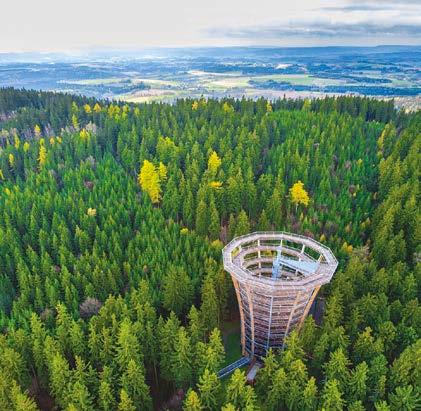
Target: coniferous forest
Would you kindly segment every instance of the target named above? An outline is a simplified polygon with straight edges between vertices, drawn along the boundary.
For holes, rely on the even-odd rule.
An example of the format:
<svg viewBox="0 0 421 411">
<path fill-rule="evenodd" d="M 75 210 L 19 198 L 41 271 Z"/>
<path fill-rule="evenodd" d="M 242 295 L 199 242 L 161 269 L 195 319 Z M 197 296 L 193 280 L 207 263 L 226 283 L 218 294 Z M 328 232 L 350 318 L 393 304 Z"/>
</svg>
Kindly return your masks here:
<svg viewBox="0 0 421 411">
<path fill-rule="evenodd" d="M 421 214 L 420 210 L 421 112 L 407 113 L 395 110 L 392 102 L 356 97 L 325 98 L 317 100 L 178 100 L 174 105 L 158 103 L 134 105 L 61 94 L 8 89 L 0 89 L 0 404 L 0 410 L 130 411 L 159 409 L 210 410 L 300 410 L 405 411 L 421 409 Z M 253 386 L 247 385 L 244 368 L 219 381 L 216 374 L 226 363 L 224 348 L 224 326 L 239 322 L 236 297 L 228 274 L 222 269 L 221 248 L 235 236 L 256 230 L 284 230 L 311 236 L 332 248 L 340 263 L 332 282 L 318 294 L 325 307 L 321 320 L 309 316 L 301 330 L 290 333 L 284 352 L 269 352 Z"/>
</svg>

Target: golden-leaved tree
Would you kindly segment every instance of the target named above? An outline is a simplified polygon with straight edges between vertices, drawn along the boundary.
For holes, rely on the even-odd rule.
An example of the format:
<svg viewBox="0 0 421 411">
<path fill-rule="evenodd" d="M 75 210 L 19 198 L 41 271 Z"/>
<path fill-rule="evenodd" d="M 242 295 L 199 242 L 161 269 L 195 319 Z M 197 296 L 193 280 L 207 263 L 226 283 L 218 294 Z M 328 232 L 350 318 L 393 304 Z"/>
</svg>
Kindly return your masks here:
<svg viewBox="0 0 421 411">
<path fill-rule="evenodd" d="M 40 145 L 38 161 L 39 161 L 39 165 L 40 167 L 44 166 L 46 162 L 47 154 L 46 148 L 44 145 Z"/>
<path fill-rule="evenodd" d="M 41 134 L 41 129 L 39 125 L 37 123 L 34 128 L 34 133 L 36 137 L 39 137 Z"/>
<path fill-rule="evenodd" d="M 304 184 L 300 181 L 298 181 L 290 188 L 289 192 L 290 191 L 291 202 L 296 205 L 296 209 L 297 208 L 299 204 L 304 204 L 302 205 L 307 206 L 309 203 L 310 198 L 308 194 L 304 187 Z"/>
<path fill-rule="evenodd" d="M 138 177 L 138 181 L 142 190 L 146 192 L 149 196 L 153 204 L 159 203 L 161 196 L 161 177 L 163 174 L 163 170 L 156 167 L 154 164 L 147 160 L 144 160 L 143 164 L 140 170 Z"/>
<path fill-rule="evenodd" d="M 212 177 L 214 177 L 216 174 L 222 162 L 220 158 L 216 152 L 214 151 L 212 151 L 208 161 L 208 168 L 210 172 Z"/>
</svg>

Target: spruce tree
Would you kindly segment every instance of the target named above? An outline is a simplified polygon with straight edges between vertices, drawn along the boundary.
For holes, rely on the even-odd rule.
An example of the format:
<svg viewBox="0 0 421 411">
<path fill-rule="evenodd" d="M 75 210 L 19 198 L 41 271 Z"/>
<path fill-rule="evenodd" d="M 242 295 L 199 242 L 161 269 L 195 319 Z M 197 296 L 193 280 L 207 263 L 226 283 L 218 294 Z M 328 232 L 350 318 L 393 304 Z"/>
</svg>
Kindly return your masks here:
<svg viewBox="0 0 421 411">
<path fill-rule="evenodd" d="M 197 234 L 204 236 L 208 234 L 209 225 L 210 221 L 209 219 L 210 217 L 208 208 L 206 204 L 202 199 L 198 204 L 197 210 L 196 213 L 196 221 L 195 226 Z"/>
<path fill-rule="evenodd" d="M 220 220 L 218 211 L 213 200 L 210 204 L 209 217 L 209 226 L 208 230 L 209 232 L 209 236 L 211 240 L 215 240 L 219 238 L 220 230 Z"/>
<path fill-rule="evenodd" d="M 201 403 L 200 399 L 198 395 L 194 390 L 190 389 L 189 390 L 184 401 L 183 410 L 186 411 L 200 411 L 204 409 Z"/>
<path fill-rule="evenodd" d="M 100 382 L 100 383 L 98 391 L 98 404 L 100 408 L 100 410 L 105 411 L 111 411 L 115 409 L 116 405 L 114 394 L 112 390 L 111 384 L 107 381 L 104 380 Z"/>
<path fill-rule="evenodd" d="M 174 350 L 171 357 L 171 366 L 172 372 L 176 386 L 181 387 L 185 387 L 192 381 L 193 375 L 193 352 L 190 339 L 184 327 L 180 327 L 177 334 L 173 336 L 174 340 Z"/>
<path fill-rule="evenodd" d="M 228 383 L 226 390 L 226 401 L 229 402 L 236 407 L 243 410 L 246 400 L 246 378 L 244 372 L 236 369 L 232 375 Z"/>
<path fill-rule="evenodd" d="M 132 400 L 138 410 L 148 410 L 152 409 L 152 404 L 149 392 L 149 387 L 146 385 L 145 380 L 143 365 L 137 364 L 132 358 L 127 365 L 127 368 L 121 377 L 121 386 L 127 393 Z"/>
<path fill-rule="evenodd" d="M 215 289 L 214 284 L 212 277 L 208 274 L 205 278 L 202 288 L 201 299 L 202 302 L 200 310 L 202 324 L 206 333 L 212 330 L 218 326 L 219 308 Z"/>
<path fill-rule="evenodd" d="M 250 225 L 249 220 L 245 211 L 241 210 L 238 216 L 238 217 L 235 230 L 235 234 L 236 236 L 240 236 L 246 234 L 250 232 Z"/>
<path fill-rule="evenodd" d="M 190 278 L 188 274 L 184 269 L 173 266 L 170 266 L 163 280 L 163 305 L 166 310 L 175 312 L 176 316 L 181 316 L 191 304 L 191 302 L 193 295 L 193 286 Z"/>
<path fill-rule="evenodd" d="M 327 381 L 324 385 L 323 390 L 321 394 L 321 406 L 327 410 L 338 411 L 342 411 L 345 406 L 345 402 L 343 398 L 343 394 L 340 389 L 340 384 L 336 379 L 332 379 Z"/>
<path fill-rule="evenodd" d="M 307 382 L 303 392 L 301 404 L 301 409 L 304 411 L 313 411 L 316 409 L 317 403 L 317 388 L 316 381 L 314 377 L 311 377 Z"/>
<path fill-rule="evenodd" d="M 195 346 L 198 342 L 202 340 L 204 335 L 202 323 L 201 322 L 200 313 L 194 305 L 192 305 L 190 310 L 188 314 L 188 320 L 189 324 L 188 327 L 188 331 L 190 335 L 192 343 Z"/>
<path fill-rule="evenodd" d="M 220 408 L 221 385 L 220 381 L 215 373 L 211 372 L 207 369 L 199 379 L 198 385 L 197 385 L 200 397 L 201 402 L 205 410 L 214 410 Z"/>
<path fill-rule="evenodd" d="M 128 394 L 124 389 L 121 389 L 120 394 L 120 400 L 118 404 L 118 411 L 136 411 L 136 408 L 132 400 Z"/>
</svg>

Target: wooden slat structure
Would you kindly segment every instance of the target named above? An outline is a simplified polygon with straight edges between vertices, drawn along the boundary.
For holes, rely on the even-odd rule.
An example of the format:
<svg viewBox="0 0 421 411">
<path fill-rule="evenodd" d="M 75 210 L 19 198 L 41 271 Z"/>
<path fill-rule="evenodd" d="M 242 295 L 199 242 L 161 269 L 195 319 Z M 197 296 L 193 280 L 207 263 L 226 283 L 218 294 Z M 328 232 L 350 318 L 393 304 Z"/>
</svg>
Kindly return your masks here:
<svg viewBox="0 0 421 411">
<path fill-rule="evenodd" d="M 237 368 L 240 368 L 250 363 L 251 360 L 249 356 L 244 356 L 220 370 L 217 374 L 218 378 L 223 378 L 229 375 L 234 372 Z"/>
<path fill-rule="evenodd" d="M 240 310 L 241 328 L 241 340 L 243 355 L 260 358 L 264 356 L 269 348 L 282 349 L 286 335 L 296 327 L 300 327 L 308 312 L 321 286 L 330 281 L 337 267 L 338 262 L 329 248 L 310 238 L 285 232 L 256 232 L 233 239 L 223 250 L 224 267 L 231 275 L 236 292 Z M 277 277 L 273 277 L 273 263 L 277 257 L 282 263 Z"/>
</svg>

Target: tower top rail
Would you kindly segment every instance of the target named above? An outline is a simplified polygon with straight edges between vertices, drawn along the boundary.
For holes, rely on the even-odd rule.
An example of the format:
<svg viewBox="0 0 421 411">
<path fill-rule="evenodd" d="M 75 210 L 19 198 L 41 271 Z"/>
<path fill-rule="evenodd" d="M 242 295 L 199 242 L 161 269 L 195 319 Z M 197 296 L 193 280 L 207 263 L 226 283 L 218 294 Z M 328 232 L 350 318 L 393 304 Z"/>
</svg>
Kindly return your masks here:
<svg viewBox="0 0 421 411">
<path fill-rule="evenodd" d="M 234 238 L 231 242 L 226 245 L 222 250 L 224 266 L 227 271 L 234 275 L 240 280 L 250 282 L 260 286 L 274 287 L 279 288 L 301 288 L 309 286 L 313 284 L 324 284 L 329 282 L 337 268 L 338 262 L 330 249 L 316 240 L 298 234 L 294 234 L 286 232 L 274 232 L 266 231 L 264 232 L 255 232 Z M 247 245 L 252 242 L 271 241 L 288 241 L 301 245 L 303 254 L 306 247 L 324 257 L 319 263 L 313 275 L 309 275 L 304 278 L 296 279 L 271 278 L 262 276 L 257 277 L 254 273 L 234 260 L 235 257 L 234 252 L 241 252 L 243 244 Z M 273 244 L 273 250 L 276 250 L 279 245 Z M 265 248 L 268 248 L 266 243 Z"/>
</svg>

